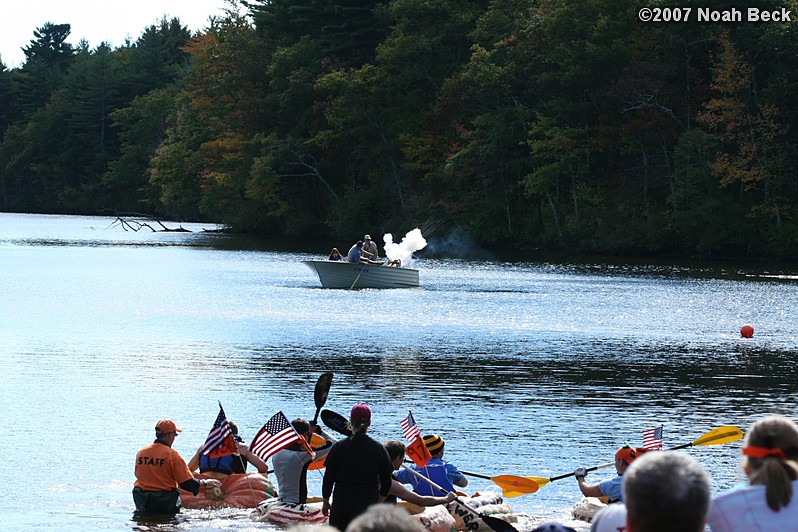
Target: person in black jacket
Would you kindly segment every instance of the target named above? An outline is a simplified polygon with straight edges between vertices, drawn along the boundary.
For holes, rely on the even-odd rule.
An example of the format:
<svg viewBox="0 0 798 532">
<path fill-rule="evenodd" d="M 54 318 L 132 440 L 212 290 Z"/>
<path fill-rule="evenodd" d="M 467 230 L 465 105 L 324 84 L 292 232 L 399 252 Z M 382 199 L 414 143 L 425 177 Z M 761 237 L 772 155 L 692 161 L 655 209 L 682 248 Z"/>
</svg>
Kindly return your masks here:
<svg viewBox="0 0 798 532">
<path fill-rule="evenodd" d="M 351 521 L 366 510 L 371 505 L 383 501 L 391 489 L 393 467 L 388 454 L 384 446 L 367 435 L 371 420 L 371 410 L 364 404 L 356 404 L 349 413 L 352 436 L 334 443 L 325 461 L 326 467 L 322 485 L 323 513 L 329 516 L 329 524 L 341 530 L 345 530 Z"/>
</svg>

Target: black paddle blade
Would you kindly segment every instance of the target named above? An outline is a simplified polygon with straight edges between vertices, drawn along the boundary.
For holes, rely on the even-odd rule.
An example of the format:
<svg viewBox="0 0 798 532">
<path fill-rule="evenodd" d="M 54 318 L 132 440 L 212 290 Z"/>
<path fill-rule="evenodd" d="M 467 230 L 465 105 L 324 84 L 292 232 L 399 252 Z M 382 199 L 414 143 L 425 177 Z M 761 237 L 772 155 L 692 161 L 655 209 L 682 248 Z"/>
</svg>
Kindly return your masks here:
<svg viewBox="0 0 798 532">
<path fill-rule="evenodd" d="M 352 432 L 347 419 L 341 415 L 328 409 L 321 410 L 321 418 L 325 425 L 326 425 L 331 429 L 338 433 L 347 436 L 351 436 Z"/>
<path fill-rule="evenodd" d="M 321 374 L 317 381 L 314 392 L 314 396 L 315 406 L 319 409 L 323 407 L 327 399 L 331 385 L 333 374 L 334 373 L 329 372 Z"/>
<path fill-rule="evenodd" d="M 518 530 L 509 523 L 499 518 L 486 515 L 482 513 L 478 514 L 485 524 L 489 526 L 493 530 L 497 532 L 518 532 Z"/>
</svg>

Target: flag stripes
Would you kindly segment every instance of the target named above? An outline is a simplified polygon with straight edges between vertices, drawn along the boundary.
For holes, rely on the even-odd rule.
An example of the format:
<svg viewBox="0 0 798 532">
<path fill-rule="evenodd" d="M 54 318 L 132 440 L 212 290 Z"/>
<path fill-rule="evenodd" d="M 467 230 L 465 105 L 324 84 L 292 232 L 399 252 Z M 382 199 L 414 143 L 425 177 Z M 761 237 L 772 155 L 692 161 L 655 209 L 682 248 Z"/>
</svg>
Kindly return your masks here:
<svg viewBox="0 0 798 532">
<path fill-rule="evenodd" d="M 663 439 L 663 426 L 646 429 L 643 432 L 643 447 L 648 450 L 658 450 L 662 449 Z"/>
</svg>

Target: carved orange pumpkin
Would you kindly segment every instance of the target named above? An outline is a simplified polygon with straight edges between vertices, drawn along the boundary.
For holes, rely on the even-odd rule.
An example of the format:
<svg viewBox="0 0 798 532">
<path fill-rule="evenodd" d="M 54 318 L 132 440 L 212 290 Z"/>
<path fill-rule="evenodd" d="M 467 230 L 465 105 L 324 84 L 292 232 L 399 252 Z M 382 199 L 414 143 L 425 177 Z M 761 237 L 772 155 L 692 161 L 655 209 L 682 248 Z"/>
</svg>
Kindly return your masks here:
<svg viewBox="0 0 798 532">
<path fill-rule="evenodd" d="M 261 501 L 276 496 L 276 491 L 272 484 L 264 475 L 257 473 L 249 473 L 247 474 L 232 474 L 222 480 L 221 494 L 210 488 L 201 488 L 196 496 L 186 490 L 180 490 L 180 495 L 183 507 L 191 509 L 230 507 L 239 508 L 254 508 Z M 201 479 L 210 477 L 200 474 L 195 477 Z"/>
</svg>

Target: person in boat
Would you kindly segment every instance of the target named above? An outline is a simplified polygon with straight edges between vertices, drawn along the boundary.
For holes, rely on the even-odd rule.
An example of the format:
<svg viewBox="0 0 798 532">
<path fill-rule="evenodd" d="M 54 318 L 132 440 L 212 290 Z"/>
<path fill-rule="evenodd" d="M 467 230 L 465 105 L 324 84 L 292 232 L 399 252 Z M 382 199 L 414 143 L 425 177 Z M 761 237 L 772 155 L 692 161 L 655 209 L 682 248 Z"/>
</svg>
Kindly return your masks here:
<svg viewBox="0 0 798 532">
<path fill-rule="evenodd" d="M 291 422 L 294 429 L 310 443 L 313 432 L 318 433 L 325 439 L 325 443 L 321 446 L 314 448 L 315 458 L 310 455 L 301 444 L 295 443 L 276 453 L 272 458 L 278 490 L 278 498 L 283 502 L 293 504 L 303 504 L 307 502 L 307 474 L 308 468 L 313 461 L 326 457 L 336 440 L 317 425 L 312 424 L 299 416 Z"/>
<path fill-rule="evenodd" d="M 384 502 L 395 503 L 400 499 L 421 506 L 433 506 L 452 502 L 457 496 L 452 490 L 445 496 L 424 496 L 407 489 L 402 483 L 397 480 L 394 472 L 394 476 L 388 498 Z M 396 440 L 390 440 L 384 444 L 392 463 L 394 471 L 399 471 L 404 463 L 406 446 L 401 442 Z"/>
<path fill-rule="evenodd" d="M 341 530 L 345 530 L 351 521 L 364 512 L 370 505 L 381 502 L 388 494 L 391 487 L 393 467 L 387 452 L 382 444 L 371 438 L 367 433 L 371 423 L 371 411 L 366 404 L 357 404 L 352 407 L 349 420 L 353 433 L 345 439 L 337 441 L 332 447 L 325 460 L 326 467 L 322 484 L 322 513 L 329 516 L 329 524 Z"/>
<path fill-rule="evenodd" d="M 351 263 L 362 263 L 379 265 L 382 264 L 378 261 L 372 260 L 366 256 L 362 251 L 364 241 L 357 241 L 350 249 L 347 255 L 347 261 Z"/>
<path fill-rule="evenodd" d="M 200 446 L 195 454 L 188 463 L 188 467 L 193 471 L 199 469 L 199 473 L 214 478 L 223 479 L 232 474 L 245 474 L 249 462 L 264 476 L 268 474 L 268 465 L 259 457 L 250 451 L 248 446 L 239 435 L 238 427 L 234 422 L 228 421 L 237 449 L 236 453 L 214 458 L 209 457 L 201 453 L 204 444 Z"/>
<path fill-rule="evenodd" d="M 178 487 L 197 495 L 202 487 L 221 487 L 221 482 L 216 479 L 195 479 L 193 474 L 179 453 L 172 448 L 175 438 L 182 430 L 171 419 L 161 419 L 156 423 L 155 430 L 156 438 L 154 442 L 141 448 L 137 453 L 134 472 L 136 479 L 133 490 L 133 498 L 136 509 L 136 517 L 155 515 L 175 515 L 180 510 L 180 499 Z"/>
<path fill-rule="evenodd" d="M 362 254 L 366 256 L 369 260 L 373 261 L 377 261 L 379 257 L 377 244 L 372 240 L 369 234 L 366 234 L 364 237 L 362 251 L 361 249 Z"/>
<path fill-rule="evenodd" d="M 330 256 L 329 254 L 328 260 L 333 261 L 342 261 L 344 260 L 340 253 L 338 249 L 334 247 L 331 251 Z"/>
<path fill-rule="evenodd" d="M 610 503 L 621 502 L 623 499 L 622 488 L 623 475 L 626 470 L 638 456 L 638 450 L 626 444 L 618 449 L 615 454 L 615 465 L 617 476 L 609 480 L 603 481 L 597 484 L 590 485 L 585 482 L 587 472 L 585 468 L 581 467 L 574 471 L 574 475 L 577 481 L 582 494 L 586 497 L 608 497 Z"/>
<path fill-rule="evenodd" d="M 350 249 L 347 255 L 347 261 L 351 263 L 359 263 L 362 257 L 361 252 L 363 244 L 363 241 L 357 241 Z"/>
<path fill-rule="evenodd" d="M 409 466 L 449 492 L 456 491 L 454 486 L 463 487 L 468 486 L 468 480 L 455 465 L 443 459 L 445 448 L 445 442 L 443 438 L 435 434 L 431 434 L 422 437 L 426 447 L 432 457 L 422 469 L 414 465 Z M 396 479 L 403 484 L 411 484 L 415 493 L 422 495 L 444 495 L 434 488 L 430 484 L 420 480 L 408 470 L 400 470 L 395 475 Z"/>
<path fill-rule="evenodd" d="M 750 485 L 718 496 L 712 501 L 708 521 L 713 532 L 731 532 L 751 530 L 779 531 L 784 530 L 798 530 L 798 425 L 790 419 L 779 415 L 772 415 L 763 418 L 753 424 L 748 431 L 743 449 L 743 470 Z"/>
<path fill-rule="evenodd" d="M 710 480 L 704 468 L 694 459 L 684 453 L 669 451 L 654 451 L 646 453 L 635 460 L 628 468 L 624 476 L 623 487 L 623 505 L 609 505 L 626 508 L 626 532 L 704 532 L 710 501 Z M 795 531 L 795 523 L 793 519 L 791 528 Z M 786 530 L 790 528 L 780 528 L 777 530 Z"/>
</svg>

